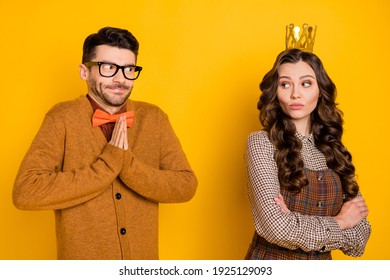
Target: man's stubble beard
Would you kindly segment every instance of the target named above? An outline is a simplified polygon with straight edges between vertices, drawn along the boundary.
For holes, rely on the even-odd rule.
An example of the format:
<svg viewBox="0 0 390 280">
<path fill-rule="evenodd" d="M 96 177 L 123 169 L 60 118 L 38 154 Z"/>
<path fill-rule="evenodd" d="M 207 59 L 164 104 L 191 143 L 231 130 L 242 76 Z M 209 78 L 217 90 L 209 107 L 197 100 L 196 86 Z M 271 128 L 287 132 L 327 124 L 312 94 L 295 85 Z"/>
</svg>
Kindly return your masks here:
<svg viewBox="0 0 390 280">
<path fill-rule="evenodd" d="M 91 84 L 90 88 L 95 97 L 96 98 L 100 99 L 100 102 L 103 102 L 105 105 L 110 106 L 118 107 L 121 106 L 127 101 L 131 94 L 132 88 L 131 86 L 126 86 L 119 84 L 118 85 L 104 86 L 103 84 L 97 85 L 97 82 L 94 80 L 90 80 Z M 123 97 L 117 96 L 113 96 L 104 91 L 105 86 L 106 87 L 120 87 L 128 89 L 128 93 Z"/>
</svg>

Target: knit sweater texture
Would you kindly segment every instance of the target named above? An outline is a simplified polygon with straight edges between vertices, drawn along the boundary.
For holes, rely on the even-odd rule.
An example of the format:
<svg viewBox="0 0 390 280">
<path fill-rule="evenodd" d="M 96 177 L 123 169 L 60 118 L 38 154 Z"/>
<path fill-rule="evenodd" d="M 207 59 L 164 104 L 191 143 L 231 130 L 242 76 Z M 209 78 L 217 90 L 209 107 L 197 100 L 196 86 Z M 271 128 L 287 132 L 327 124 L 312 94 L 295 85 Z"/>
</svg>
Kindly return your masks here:
<svg viewBox="0 0 390 280">
<path fill-rule="evenodd" d="M 108 143 L 99 127 L 92 127 L 91 122 L 93 110 L 85 95 L 77 99 L 55 105 L 46 115 L 40 128 L 22 162 L 15 180 L 13 195 L 13 200 L 16 207 L 25 210 L 54 210 L 55 214 L 58 259 L 158 259 L 158 203 L 176 203 L 189 201 L 195 194 L 197 186 L 197 179 L 175 134 L 165 113 L 155 105 L 143 102 L 128 100 L 126 109 L 135 113 L 133 126 L 128 129 L 129 149 L 125 151 Z"/>
</svg>

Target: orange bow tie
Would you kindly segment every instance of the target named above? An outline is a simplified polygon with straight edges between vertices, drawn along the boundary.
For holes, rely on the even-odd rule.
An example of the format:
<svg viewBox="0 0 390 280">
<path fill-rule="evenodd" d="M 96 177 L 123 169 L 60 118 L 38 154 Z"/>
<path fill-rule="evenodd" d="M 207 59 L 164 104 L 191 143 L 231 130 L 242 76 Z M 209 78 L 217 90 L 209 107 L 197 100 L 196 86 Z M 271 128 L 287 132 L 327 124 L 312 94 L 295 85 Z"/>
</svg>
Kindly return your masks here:
<svg viewBox="0 0 390 280">
<path fill-rule="evenodd" d="M 127 112 L 120 114 L 116 114 L 112 115 L 103 111 L 99 109 L 97 109 L 94 114 L 92 120 L 92 125 L 95 126 L 100 126 L 107 123 L 112 122 L 116 122 L 116 121 L 120 116 L 125 115 L 126 115 L 127 126 L 130 127 L 132 126 L 134 116 L 134 112 L 132 111 Z"/>
</svg>

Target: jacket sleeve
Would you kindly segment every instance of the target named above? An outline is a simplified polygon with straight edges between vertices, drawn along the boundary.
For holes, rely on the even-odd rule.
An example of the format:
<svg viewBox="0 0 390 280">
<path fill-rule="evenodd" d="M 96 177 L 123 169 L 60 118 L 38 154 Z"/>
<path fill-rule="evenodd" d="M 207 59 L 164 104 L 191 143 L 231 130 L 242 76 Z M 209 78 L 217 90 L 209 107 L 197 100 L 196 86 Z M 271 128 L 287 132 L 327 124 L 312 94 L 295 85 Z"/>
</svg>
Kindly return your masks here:
<svg viewBox="0 0 390 280">
<path fill-rule="evenodd" d="M 264 134 L 257 133 L 252 135 L 247 139 L 246 165 L 249 199 L 251 203 L 252 212 L 257 233 L 271 243 L 293 250 L 299 248 L 305 251 L 327 251 L 337 249 L 341 249 L 353 256 L 358 256 L 362 254 L 368 237 L 367 235 L 369 230 L 365 222 L 361 222 L 355 229 L 347 230 L 341 230 L 339 226 L 333 217 L 304 215 L 296 212 L 282 213 L 280 209 L 273 200 L 280 192 L 280 188 L 277 175 L 277 169 L 276 164 L 273 158 L 274 150 L 272 145 Z"/>
<path fill-rule="evenodd" d="M 347 255 L 353 257 L 358 257 L 362 256 L 367 243 L 371 233 L 371 226 L 367 219 L 365 219 L 359 223 L 359 224 L 352 228 L 343 230 L 344 243 L 341 248 L 342 252 Z"/>
<path fill-rule="evenodd" d="M 123 150 L 107 144 L 100 155 L 96 155 L 96 160 L 89 165 L 81 168 L 64 171 L 62 166 L 65 155 L 65 144 L 66 138 L 64 125 L 60 125 L 56 122 L 48 115 L 46 115 L 42 124 L 23 160 L 20 167 L 15 180 L 13 192 L 13 201 L 15 206 L 20 209 L 27 210 L 61 209 L 74 206 L 87 201 L 97 196 L 105 190 L 114 180 L 120 171 L 123 159 Z"/>
<path fill-rule="evenodd" d="M 165 113 L 160 112 L 157 117 L 154 127 L 158 130 L 158 139 L 152 141 L 159 141 L 159 162 L 158 167 L 147 164 L 137 158 L 131 150 L 126 151 L 124 159 L 123 168 L 119 176 L 124 183 L 135 192 L 149 200 L 156 202 L 167 203 L 176 203 L 189 201 L 195 194 L 197 186 L 197 179 L 189 163 L 178 139 L 173 130 Z"/>
</svg>

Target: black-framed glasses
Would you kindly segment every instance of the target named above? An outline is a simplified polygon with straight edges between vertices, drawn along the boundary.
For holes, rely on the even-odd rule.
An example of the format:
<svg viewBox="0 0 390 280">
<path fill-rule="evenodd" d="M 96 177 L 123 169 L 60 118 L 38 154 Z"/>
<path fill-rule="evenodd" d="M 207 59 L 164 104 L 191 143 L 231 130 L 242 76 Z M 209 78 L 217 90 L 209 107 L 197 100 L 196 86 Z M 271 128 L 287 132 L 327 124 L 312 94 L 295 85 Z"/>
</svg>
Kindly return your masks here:
<svg viewBox="0 0 390 280">
<path fill-rule="evenodd" d="M 130 65 L 124 66 L 120 66 L 116 64 L 107 62 L 87 62 L 83 64 L 88 67 L 95 66 L 93 65 L 98 65 L 99 67 L 99 74 L 104 77 L 112 77 L 116 75 L 119 69 L 121 69 L 123 74 L 126 79 L 131 80 L 136 80 L 141 72 L 142 68 L 141 66 Z"/>
</svg>

